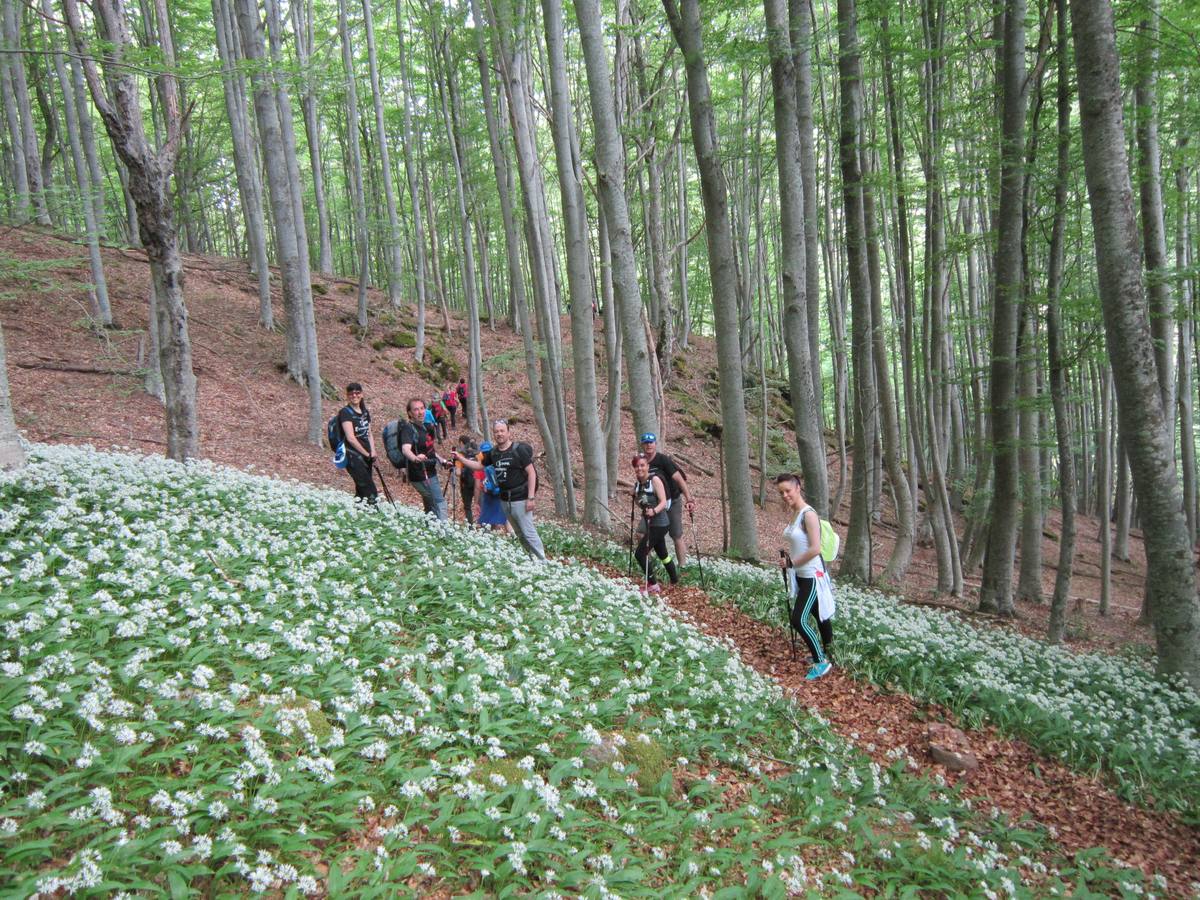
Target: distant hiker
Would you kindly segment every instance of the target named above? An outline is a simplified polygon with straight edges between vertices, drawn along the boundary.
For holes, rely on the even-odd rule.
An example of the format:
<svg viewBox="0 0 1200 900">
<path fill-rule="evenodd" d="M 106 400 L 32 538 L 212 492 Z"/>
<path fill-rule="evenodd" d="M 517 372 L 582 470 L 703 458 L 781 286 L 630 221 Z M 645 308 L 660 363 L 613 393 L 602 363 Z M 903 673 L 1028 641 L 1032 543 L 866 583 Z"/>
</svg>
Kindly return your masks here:
<svg viewBox="0 0 1200 900">
<path fill-rule="evenodd" d="M 834 613 L 834 600 L 829 575 L 821 555 L 821 534 L 820 519 L 815 509 L 804 499 L 799 476 L 788 473 L 776 477 L 775 482 L 782 500 L 796 516 L 784 530 L 790 556 L 781 557 L 781 566 L 790 570 L 790 592 L 793 603 L 790 613 L 790 624 L 802 637 L 810 652 L 813 664 L 806 676 L 811 681 L 829 673 L 833 665 L 826 657 L 833 640 L 831 620 Z M 817 621 L 817 631 L 810 625 L 810 617 Z"/>
<path fill-rule="evenodd" d="M 448 411 L 440 396 L 435 396 L 430 401 L 429 408 L 433 413 L 435 424 L 440 435 L 439 440 L 444 441 L 448 435 L 447 421 L 448 417 Z"/>
<path fill-rule="evenodd" d="M 460 377 L 457 385 L 455 389 L 458 398 L 459 404 L 464 410 L 465 415 L 467 400 L 469 391 L 467 382 L 465 378 Z"/>
<path fill-rule="evenodd" d="M 533 461 L 533 451 L 529 444 L 512 441 L 507 420 L 500 419 L 493 424 L 494 445 L 477 460 L 455 455 L 471 470 L 493 467 L 502 508 L 510 526 L 527 552 L 536 559 L 546 560 L 544 548 L 533 522 L 533 511 L 538 481 Z"/>
<path fill-rule="evenodd" d="M 639 454 L 631 460 L 635 475 L 634 494 L 635 502 L 642 511 L 645 530 L 635 552 L 640 571 L 644 573 L 645 583 L 642 590 L 657 594 L 661 589 L 651 565 L 649 554 L 652 549 L 662 562 L 673 585 L 678 583 L 679 578 L 676 566 L 666 547 L 666 538 L 669 528 L 669 501 L 666 488 L 658 472 L 652 472 L 645 455 Z"/>
<path fill-rule="evenodd" d="M 340 410 L 337 417 L 337 424 L 341 432 L 346 454 L 346 468 L 354 481 L 356 499 L 365 501 L 374 506 L 377 502 L 377 492 L 372 469 L 376 457 L 371 430 L 371 416 L 363 400 L 363 390 L 360 383 L 352 382 L 346 386 L 347 405 Z"/>
<path fill-rule="evenodd" d="M 459 404 L 456 390 L 454 385 L 448 385 L 446 390 L 442 393 L 442 403 L 448 411 L 450 419 L 450 428 L 456 428 L 456 416 Z"/>
<path fill-rule="evenodd" d="M 473 471 L 469 469 L 461 462 L 456 459 L 455 464 L 462 500 L 465 518 L 468 525 L 474 525 L 474 499 L 477 487 L 481 488 L 486 474 L 481 471 Z M 473 458 L 477 457 L 479 451 L 470 435 L 465 433 L 460 435 L 458 443 L 458 451 L 463 457 Z"/>
<path fill-rule="evenodd" d="M 489 464 L 474 474 L 482 477 L 480 500 L 479 524 L 488 526 L 497 531 L 508 531 L 507 519 L 504 513 L 500 499 L 500 490 L 495 480 L 495 467 Z M 491 442 L 483 441 L 475 458 L 482 463 L 484 454 L 490 452 L 493 446 Z"/>
<path fill-rule="evenodd" d="M 406 469 L 407 479 L 422 497 L 424 512 L 433 514 L 439 520 L 447 520 L 447 504 L 442 494 L 437 475 L 437 464 L 444 461 L 436 453 L 435 425 L 428 424 L 426 420 L 427 408 L 422 400 L 414 398 L 408 401 L 406 410 L 409 421 L 402 427 L 400 438 L 401 453 L 407 462 Z"/>
<path fill-rule="evenodd" d="M 695 504 L 690 495 L 686 476 L 676 463 L 666 454 L 657 451 L 656 435 L 650 431 L 641 435 L 640 442 L 651 471 L 659 475 L 668 493 L 669 534 L 674 543 L 677 564 L 682 567 L 686 561 L 687 555 L 684 537 L 683 515 L 685 508 L 689 513 L 693 513 Z M 644 527 L 639 527 L 639 534 L 643 531 Z M 681 496 L 684 502 L 678 501 Z"/>
</svg>

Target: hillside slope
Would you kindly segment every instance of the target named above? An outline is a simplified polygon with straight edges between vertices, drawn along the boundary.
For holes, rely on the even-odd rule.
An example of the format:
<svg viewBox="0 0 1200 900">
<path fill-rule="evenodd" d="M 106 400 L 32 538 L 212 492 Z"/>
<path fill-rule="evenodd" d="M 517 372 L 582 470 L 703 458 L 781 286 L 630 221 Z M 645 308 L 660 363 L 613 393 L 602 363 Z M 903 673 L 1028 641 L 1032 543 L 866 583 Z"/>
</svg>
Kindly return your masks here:
<svg viewBox="0 0 1200 900">
<path fill-rule="evenodd" d="M 162 407 L 142 390 L 138 369 L 144 364 L 148 271 L 142 252 L 111 247 L 103 250 L 116 328 L 100 333 L 89 328 L 84 250 L 79 243 L 33 228 L 0 230 L 0 317 L 6 332 L 10 381 L 18 426 L 30 440 L 130 447 L 146 452 L 164 451 Z M 214 461 L 316 484 L 349 489 L 349 479 L 330 465 L 327 452 L 305 442 L 307 396 L 283 375 L 283 336 L 257 327 L 257 292 L 243 260 L 193 255 L 186 258 L 186 293 L 198 384 L 202 456 Z M 400 415 L 408 397 L 428 397 L 466 366 L 465 323 L 452 314 L 452 333 L 446 335 L 439 312 L 431 309 L 428 321 L 430 360 L 419 368 L 400 338 L 411 324 L 412 309 L 389 310 L 382 293 L 371 291 L 373 321 L 365 340 L 359 338 L 354 321 L 355 282 L 314 276 L 314 296 L 323 377 L 337 391 L 352 379 L 364 382 L 369 407 L 380 423 Z M 710 340 L 694 337 L 670 393 L 662 447 L 684 462 L 699 502 L 696 537 L 704 553 L 718 553 L 721 541 L 717 446 L 703 434 L 702 421 L 718 416 L 714 390 L 715 352 Z M 1140 535 L 1131 538 L 1131 563 L 1114 562 L 1115 611 L 1105 620 L 1096 615 L 1099 570 L 1096 521 L 1080 518 L 1073 592 L 1076 602 L 1070 637 L 1075 645 L 1105 647 L 1152 640 L 1148 629 L 1135 624 L 1145 570 Z M 520 438 L 539 443 L 530 408 L 519 337 L 499 321 L 494 330 L 483 327 L 484 389 L 490 414 L 514 419 Z M 928 601 L 937 576 L 932 547 L 919 545 L 903 591 L 912 600 Z M 762 557 L 774 556 L 786 515 L 769 487 L 766 506 L 757 512 Z M 1058 512 L 1051 511 L 1044 536 L 1045 592 L 1050 595 L 1057 558 Z M 1036 634 L 1044 630 L 1045 607 L 1021 603 L 1018 627 Z M 892 542 L 887 521 L 876 526 L 875 563 L 881 569 Z M 621 497 L 612 505 L 617 536 L 624 537 L 629 514 Z M 627 409 L 621 447 L 623 459 L 637 450 Z M 771 442 L 778 455 L 789 451 L 791 435 L 780 427 Z M 978 577 L 968 577 L 968 596 L 959 606 L 971 608 Z M 401 502 L 415 503 L 410 491 L 389 479 Z M 848 508 L 848 496 L 835 519 L 844 523 Z M 837 487 L 836 461 L 831 455 L 831 484 Z M 575 449 L 576 486 L 583 467 Z M 329 399 L 325 409 L 332 415 L 339 402 Z M 568 407 L 574 397 L 567 377 Z M 776 402 L 773 413 L 787 415 Z"/>
</svg>

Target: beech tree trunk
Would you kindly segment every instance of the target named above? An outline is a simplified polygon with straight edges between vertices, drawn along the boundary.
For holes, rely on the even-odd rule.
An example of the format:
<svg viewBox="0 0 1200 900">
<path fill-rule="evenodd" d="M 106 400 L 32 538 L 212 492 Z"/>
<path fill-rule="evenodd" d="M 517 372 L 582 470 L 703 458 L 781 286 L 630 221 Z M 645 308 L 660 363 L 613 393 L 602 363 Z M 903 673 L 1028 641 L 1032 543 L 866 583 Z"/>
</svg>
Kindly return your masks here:
<svg viewBox="0 0 1200 900">
<path fill-rule="evenodd" d="M 782 264 L 784 331 L 794 428 L 804 479 L 805 496 L 821 515 L 828 516 L 828 476 L 819 411 L 820 401 L 815 393 L 811 369 L 820 362 L 811 353 L 807 307 L 817 299 L 807 295 L 807 237 L 805 227 L 803 161 L 796 103 L 795 55 L 792 48 L 784 0 L 764 0 L 772 78 L 782 246 Z"/>
<path fill-rule="evenodd" d="M 1160 5 L 1159 0 L 1145 0 L 1141 5 L 1143 15 L 1137 26 L 1137 78 L 1134 90 L 1138 188 L 1140 204 L 1142 241 L 1146 270 L 1146 287 L 1160 393 L 1170 445 L 1174 446 L 1174 320 L 1166 244 L 1162 190 L 1161 155 L 1158 130 L 1157 87 Z"/>
<path fill-rule="evenodd" d="M 701 35 L 699 0 L 683 0 L 679 7 L 674 0 L 663 0 L 671 30 L 684 58 L 687 75 L 689 111 L 692 139 L 700 176 L 716 337 L 725 480 L 730 502 L 730 552 L 738 558 L 758 558 L 758 537 L 749 467 L 747 419 L 744 402 L 738 315 L 738 288 L 726 182 L 718 155 L 716 126 Z"/>
<path fill-rule="evenodd" d="M 552 102 L 551 122 L 565 228 L 568 284 L 571 297 L 570 307 L 575 393 L 575 412 L 584 466 L 584 522 L 607 528 L 610 520 L 607 505 L 607 470 L 604 444 L 599 421 L 594 356 L 593 314 L 595 299 L 578 142 L 574 129 L 574 113 L 570 97 L 563 43 L 562 10 L 558 0 L 542 0 Z"/>
<path fill-rule="evenodd" d="M 632 239 L 632 229 L 625 187 L 625 152 L 617 120 L 606 49 L 601 26 L 599 0 L 580 0 L 575 4 L 587 77 L 587 86 L 594 127 L 597 183 L 606 221 L 616 310 L 623 334 L 624 355 L 635 434 L 659 431 L 648 348 L 641 318 L 642 303 Z"/>
<path fill-rule="evenodd" d="M 979 610 L 1005 616 L 1013 616 L 1013 574 L 1019 493 L 1019 465 L 1017 444 L 1016 377 L 1017 338 L 1022 286 L 1022 250 L 1021 246 L 1026 95 L 1025 90 L 1025 0 L 1005 0 L 1002 60 L 1003 96 L 1000 195 L 994 286 L 990 399 L 993 454 L 993 493 L 979 604 Z"/>
<path fill-rule="evenodd" d="M 389 140 L 385 129 L 383 98 L 378 67 L 371 0 L 362 0 L 362 4 L 374 114 L 377 150 L 381 170 L 388 220 L 388 278 L 389 300 L 393 308 L 401 303 L 400 278 L 402 269 L 401 236 L 390 159 Z M 477 389 L 477 384 L 471 386 Z"/>
<path fill-rule="evenodd" d="M 1070 6 L 1076 49 L 1080 114 L 1085 170 L 1091 207 L 1106 344 L 1113 365 L 1120 431 L 1125 437 L 1144 533 L 1148 567 L 1147 592 L 1157 640 L 1159 672 L 1182 675 L 1195 689 L 1200 689 L 1200 612 L 1194 555 L 1188 536 L 1180 488 L 1161 399 L 1153 339 L 1149 328 L 1127 156 L 1114 22 L 1110 0 L 1071 0 Z"/>
<path fill-rule="evenodd" d="M 20 142 L 13 145 L 13 153 L 23 153 L 28 195 L 36 222 L 40 225 L 50 226 L 51 222 L 44 193 L 43 177 L 30 103 L 31 94 L 27 81 L 23 54 L 14 53 L 9 64 L 9 69 L 13 95 L 17 108 L 20 130 Z M 17 0 L 3 0 L 3 27 L 6 46 L 15 50 L 21 47 L 21 23 Z"/>
<path fill-rule="evenodd" d="M 97 311 L 97 321 L 103 327 L 111 326 L 113 322 L 104 269 L 99 246 L 99 224 L 95 217 L 95 207 L 92 200 L 93 188 L 90 171 L 82 147 L 79 110 L 74 93 L 73 83 L 68 74 L 62 52 L 57 46 L 57 29 L 54 24 L 55 18 L 49 0 L 42 0 L 41 5 L 51 43 L 55 45 L 53 63 L 63 97 L 62 105 L 75 177 L 79 190 L 89 256 L 90 268 Z"/>
<path fill-rule="evenodd" d="M 311 56 L 314 45 L 312 0 L 294 1 L 291 6 L 297 56 L 301 79 L 301 103 L 313 181 L 313 192 L 318 224 L 318 271 L 329 275 L 333 272 L 332 249 L 328 208 L 326 200 L 321 148 L 321 124 L 317 108 L 317 100 L 313 85 L 315 74 L 311 69 Z"/>
<path fill-rule="evenodd" d="M 1073 568 L 1073 559 L 1076 535 L 1075 514 L 1076 480 L 1071 426 L 1067 406 L 1069 388 L 1061 345 L 1062 331 L 1060 303 L 1063 277 L 1067 194 L 1070 171 L 1071 124 L 1070 120 L 1069 49 L 1066 3 L 1059 3 L 1056 11 L 1058 76 L 1057 95 L 1057 160 L 1054 197 L 1054 214 L 1049 255 L 1046 320 L 1050 390 L 1053 407 L 1059 466 L 1058 476 L 1062 520 L 1056 576 L 1047 630 L 1047 641 L 1059 644 L 1064 638 Z"/>
<path fill-rule="evenodd" d="M 414 130 L 412 122 L 414 105 L 410 71 L 406 51 L 406 41 L 403 32 L 403 0 L 396 1 L 397 39 L 401 84 L 404 95 L 404 128 L 402 150 L 413 225 L 413 261 L 414 283 L 417 300 L 417 320 L 415 336 L 414 358 L 419 363 L 424 360 L 427 293 L 426 279 L 425 230 L 425 220 L 422 209 L 417 169 L 413 157 Z M 490 96 L 485 84 L 485 104 L 491 117 L 489 121 L 489 134 L 494 126 L 494 115 L 490 107 Z M 468 422 L 472 429 L 481 430 L 480 423 Z M 482 35 L 481 29 L 476 28 L 477 35 Z"/>
<path fill-rule="evenodd" d="M 446 85 L 449 90 L 449 106 L 445 91 L 441 92 L 442 111 L 455 174 L 455 181 L 464 267 L 463 282 L 467 305 L 468 329 L 468 380 L 472 388 L 465 413 L 471 425 L 480 421 L 480 401 L 484 393 L 481 363 L 482 356 L 477 285 L 471 223 L 466 201 L 464 147 L 457 121 L 459 113 L 457 81 L 454 71 L 454 62 L 450 55 L 447 36 L 443 35 L 441 48 L 446 68 Z"/>
<path fill-rule="evenodd" d="M 82 25 L 77 0 L 63 0 L 67 24 L 75 52 L 81 57 L 89 90 L 115 149 L 128 169 L 129 190 L 137 209 L 140 238 L 146 251 L 158 303 L 156 321 L 151 323 L 159 338 L 158 364 L 163 375 L 168 453 L 169 458 L 182 461 L 197 456 L 199 439 L 196 405 L 196 389 L 183 288 L 183 266 L 179 252 L 169 183 L 182 137 L 182 117 L 175 78 L 169 74 L 158 76 L 167 136 L 161 149 L 152 150 L 146 137 L 140 104 L 141 93 L 130 69 L 120 66 L 132 43 L 121 0 L 94 0 L 92 10 L 104 29 L 105 49 L 101 56 L 108 70 L 105 75 L 113 93 L 110 97 L 99 72 L 94 51 Z"/>
<path fill-rule="evenodd" d="M 13 470 L 22 468 L 27 460 L 17 431 L 12 407 L 10 391 L 7 375 L 6 351 L 2 326 L 0 326 L 0 470 Z"/>
<path fill-rule="evenodd" d="M 839 93 L 840 101 L 839 130 L 839 156 L 842 176 L 848 280 L 852 307 L 851 353 L 854 381 L 852 394 L 853 440 L 853 459 L 850 521 L 842 551 L 841 575 L 869 583 L 872 579 L 870 520 L 870 478 L 877 399 L 872 359 L 870 290 L 866 250 L 866 233 L 860 149 L 861 109 L 861 71 L 857 30 L 857 12 L 854 0 L 837 0 Z"/>
<path fill-rule="evenodd" d="M 356 313 L 358 327 L 365 330 L 369 325 L 368 310 L 369 257 L 370 237 L 367 219 L 366 196 L 363 179 L 363 164 L 359 133 L 360 123 L 357 89 L 348 19 L 347 0 L 338 0 L 338 19 L 342 61 L 346 82 L 347 139 L 349 144 L 349 173 L 351 201 L 354 207 L 355 223 L 355 240 L 358 251 L 358 280 Z M 419 203 L 415 217 L 419 222 Z M 420 361 L 420 343 L 416 360 Z"/>
<path fill-rule="evenodd" d="M 240 196 L 251 269 L 257 277 L 260 310 L 259 323 L 265 329 L 274 330 L 267 237 L 262 195 L 263 186 L 254 150 L 246 108 L 245 83 L 242 73 L 234 68 L 240 59 L 240 45 L 228 0 L 211 0 L 218 53 L 223 66 L 231 70 L 222 80 L 224 97 L 231 133 L 235 172 Z"/>
</svg>

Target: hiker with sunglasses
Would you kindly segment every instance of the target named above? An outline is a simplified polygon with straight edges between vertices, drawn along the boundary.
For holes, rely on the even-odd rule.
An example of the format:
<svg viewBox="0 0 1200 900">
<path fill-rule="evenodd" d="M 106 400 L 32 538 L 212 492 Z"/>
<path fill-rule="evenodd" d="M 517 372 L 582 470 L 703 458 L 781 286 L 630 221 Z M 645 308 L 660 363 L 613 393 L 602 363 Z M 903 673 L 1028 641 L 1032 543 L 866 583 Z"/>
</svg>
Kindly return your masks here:
<svg viewBox="0 0 1200 900">
<path fill-rule="evenodd" d="M 806 676 L 808 680 L 819 679 L 829 673 L 833 667 L 826 654 L 833 639 L 831 620 L 833 612 L 833 598 L 827 570 L 821 556 L 821 534 L 820 517 L 803 495 L 800 478 L 796 474 L 786 473 L 776 477 L 775 482 L 781 498 L 795 517 L 783 531 L 789 545 L 788 553 L 781 557 L 781 567 L 789 571 L 790 625 L 803 639 L 812 657 L 812 666 Z"/>
</svg>

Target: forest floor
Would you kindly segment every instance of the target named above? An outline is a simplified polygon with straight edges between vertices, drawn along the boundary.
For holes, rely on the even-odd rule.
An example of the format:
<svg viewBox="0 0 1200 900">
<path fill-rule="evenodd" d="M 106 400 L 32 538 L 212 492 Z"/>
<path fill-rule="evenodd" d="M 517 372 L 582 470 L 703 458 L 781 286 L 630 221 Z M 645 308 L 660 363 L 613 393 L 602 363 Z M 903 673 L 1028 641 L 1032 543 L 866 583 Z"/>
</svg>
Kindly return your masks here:
<svg viewBox="0 0 1200 900">
<path fill-rule="evenodd" d="M 141 389 L 140 371 L 145 350 L 148 271 L 141 251 L 107 248 L 104 257 L 117 328 L 101 331 L 90 328 L 84 247 L 34 229 L 0 229 L 0 315 L 7 343 L 9 376 L 18 428 L 31 440 L 129 448 L 148 453 L 164 452 L 162 408 Z M 256 288 L 243 262 L 215 257 L 189 256 L 186 269 L 186 294 L 199 391 L 202 455 L 216 462 L 346 490 L 350 481 L 330 465 L 328 451 L 306 443 L 307 396 L 283 375 L 283 335 L 258 328 Z M 1167 815 L 1125 805 L 1096 779 L 1071 773 L 1025 746 L 987 729 L 969 734 L 983 766 L 963 783 L 965 792 L 1018 816 L 1028 813 L 1053 829 L 1066 850 L 1101 845 L 1126 862 L 1168 875 L 1175 893 L 1200 876 L 1200 832 Z M 390 336 L 407 331 L 411 310 L 387 311 L 385 298 L 372 291 L 373 325 L 364 340 L 355 333 L 353 282 L 315 277 L 314 291 L 323 375 L 333 386 L 361 380 L 378 424 L 399 415 L 408 396 L 428 397 L 465 369 L 465 325 L 454 316 L 449 336 L 435 307 L 427 322 L 433 365 L 416 366 L 412 349 L 388 345 Z M 731 608 L 713 606 L 702 592 L 688 588 L 672 590 L 666 600 L 709 632 L 733 640 L 745 660 L 826 717 L 840 733 L 886 764 L 885 752 L 898 745 L 919 746 L 930 711 L 903 694 L 888 694 L 837 672 L 814 691 L 773 630 Z M 1096 520 L 1080 516 L 1068 643 L 1072 648 L 1143 652 L 1153 636 L 1136 622 L 1146 573 L 1140 533 L 1130 536 L 1131 563 L 1113 562 L 1113 608 L 1107 617 L 1098 616 L 1099 566 Z M 710 555 L 721 546 L 717 445 L 696 428 L 698 398 L 712 398 L 709 374 L 716 370 L 713 343 L 695 337 L 676 378 L 660 446 L 685 464 L 698 504 L 701 550 Z M 494 332 L 484 325 L 484 390 L 490 414 L 515 419 L 518 437 L 539 443 L 529 407 L 520 338 L 500 322 Z M 1042 635 L 1047 607 L 1021 602 L 1015 622 L 998 621 L 972 613 L 979 577 L 967 577 L 967 596 L 955 601 L 936 594 L 936 562 L 932 546 L 921 544 L 902 589 L 906 602 L 952 607 L 975 622 Z M 773 558 L 787 516 L 770 488 L 766 505 L 757 511 L 761 556 Z M 1050 514 L 1044 533 L 1045 593 L 1053 591 L 1058 513 Z M 891 526 L 875 526 L 874 560 L 880 570 L 891 548 Z M 628 411 L 620 450 L 626 458 L 637 449 Z M 399 500 L 415 505 L 416 497 L 396 479 L 388 479 Z M 616 539 L 623 539 L 622 503 L 615 505 Z M 843 531 L 848 505 L 848 497 L 835 519 Z M 325 412 L 332 415 L 339 403 L 330 398 Z M 576 451 L 575 472 L 583 471 Z"/>
</svg>

